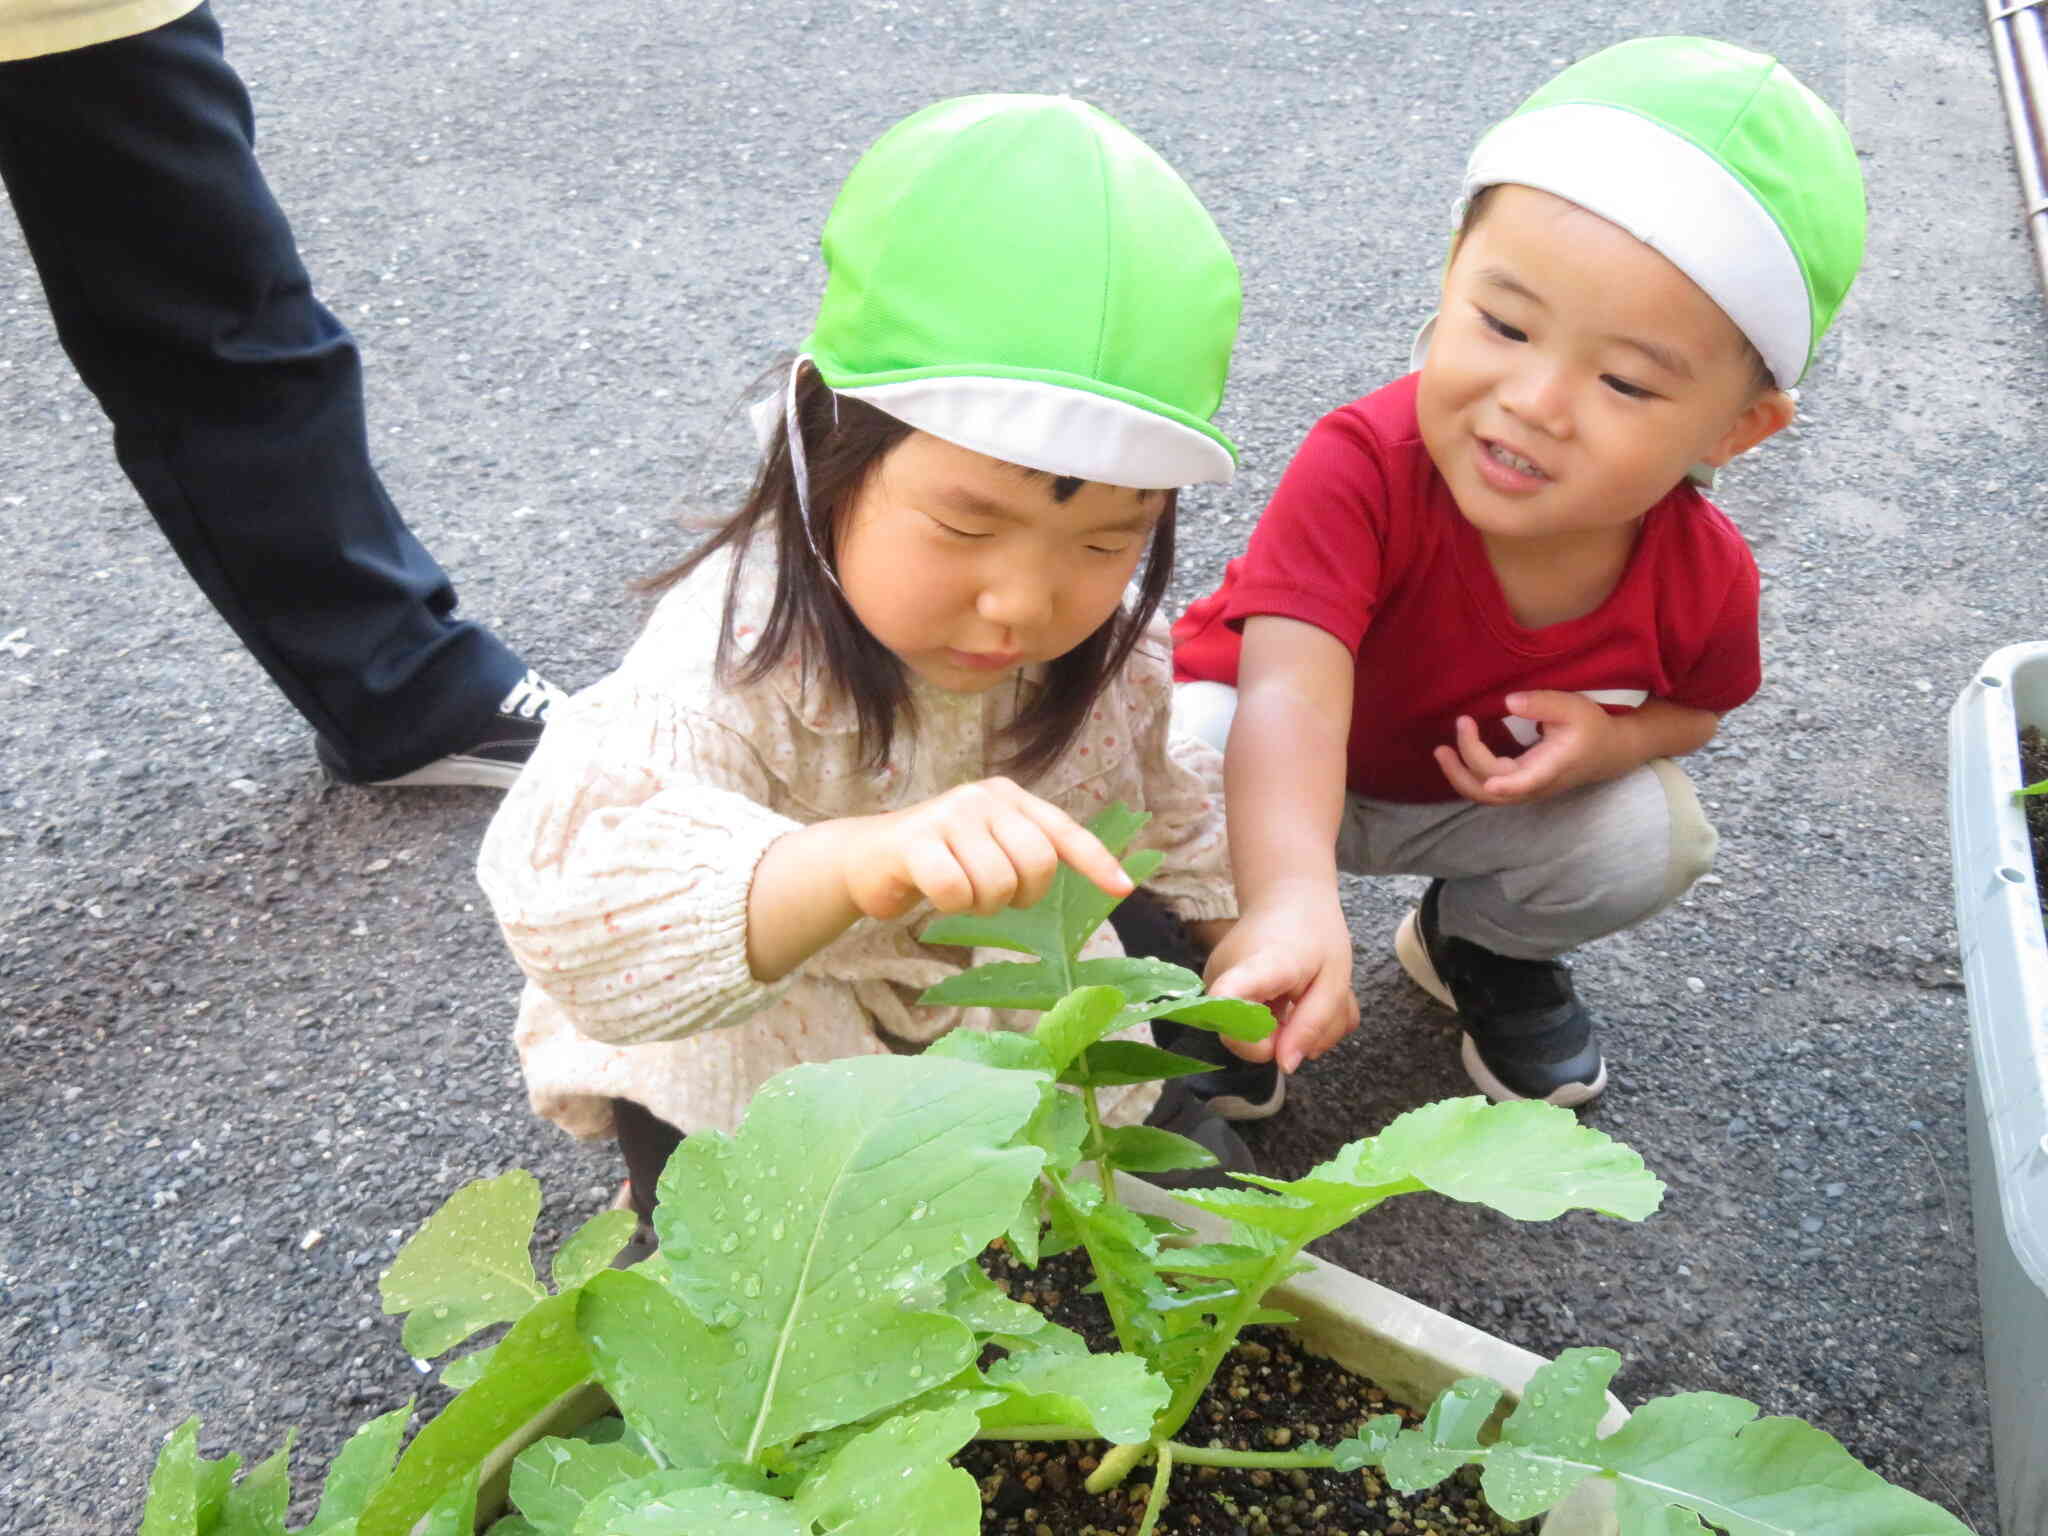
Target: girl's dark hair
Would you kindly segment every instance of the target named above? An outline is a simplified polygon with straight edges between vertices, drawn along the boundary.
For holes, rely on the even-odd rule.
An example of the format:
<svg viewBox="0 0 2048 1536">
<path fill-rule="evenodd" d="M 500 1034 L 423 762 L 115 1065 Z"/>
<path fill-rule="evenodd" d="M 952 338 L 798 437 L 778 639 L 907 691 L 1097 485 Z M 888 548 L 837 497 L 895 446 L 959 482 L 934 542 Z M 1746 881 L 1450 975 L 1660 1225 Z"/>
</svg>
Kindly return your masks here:
<svg viewBox="0 0 2048 1536">
<path fill-rule="evenodd" d="M 818 565 L 805 531 L 789 447 L 786 412 L 779 419 L 754 481 L 741 507 L 680 563 L 642 582 L 644 589 L 660 593 L 680 582 L 721 549 L 734 550 L 714 668 L 727 687 L 759 684 L 792 653 L 801 659 L 807 687 L 815 679 L 849 697 L 856 710 L 863 766 L 873 769 L 886 764 L 898 724 L 914 725 L 907 668 L 861 625 L 837 585 Z M 1141 572 L 1136 596 L 1079 645 L 1047 664 L 1043 685 L 1005 731 L 1007 749 L 999 767 L 1025 778 L 1045 770 L 1068 747 L 1109 679 L 1121 668 L 1161 603 L 1172 571 L 1177 492 L 1167 490 Z M 911 426 L 859 400 L 834 394 L 806 361 L 798 369 L 795 416 L 803 438 L 816 549 L 832 559 L 842 519 L 883 456 L 912 433 Z M 734 604 L 743 569 L 757 538 L 768 541 L 777 572 L 769 617 L 743 659 L 733 632 Z M 1054 500 L 1066 501 L 1083 482 L 1026 472 L 1044 480 Z"/>
</svg>

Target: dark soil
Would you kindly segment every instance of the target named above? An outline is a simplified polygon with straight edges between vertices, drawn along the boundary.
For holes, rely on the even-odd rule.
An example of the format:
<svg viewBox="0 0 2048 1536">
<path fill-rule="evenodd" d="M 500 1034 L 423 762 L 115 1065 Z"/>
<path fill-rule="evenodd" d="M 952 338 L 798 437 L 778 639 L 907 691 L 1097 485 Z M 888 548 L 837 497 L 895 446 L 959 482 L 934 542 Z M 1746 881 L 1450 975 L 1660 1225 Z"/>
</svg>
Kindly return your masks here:
<svg viewBox="0 0 2048 1536">
<path fill-rule="evenodd" d="M 2036 878 L 2036 888 L 2042 904 L 2044 923 L 2048 923 L 2048 795 L 2027 797 L 2023 802 L 2032 847 Z M 2029 786 L 2048 781 L 2048 740 L 2038 728 L 2028 726 L 2020 732 L 2022 783 Z"/>
<path fill-rule="evenodd" d="M 1159 1536 L 1420 1536 L 1424 1533 L 1515 1533 L 1534 1525 L 1500 1520 L 1486 1508 L 1470 1470 L 1423 1494 L 1400 1494 L 1373 1473 L 1225 1468 L 1177 1465 L 1156 1531 Z M 1377 1385 L 1299 1348 L 1282 1329 L 1257 1326 L 1246 1329 L 1177 1439 L 1265 1452 L 1308 1440 L 1329 1446 L 1355 1433 L 1366 1418 L 1393 1410 L 1411 1425 L 1421 1421 L 1418 1408 L 1390 1401 Z M 1151 1486 L 1151 1467 L 1140 1468 L 1112 1494 L 1090 1495 L 1082 1484 L 1096 1465 L 1100 1442 L 980 1442 L 971 1443 L 955 1460 L 981 1481 L 984 1500 L 983 1536 L 1123 1536 L 1137 1529 Z M 1081 1291 L 1090 1276 L 1084 1255 L 1059 1255 L 1028 1271 L 997 1248 L 985 1260 L 989 1271 L 1012 1296 L 1082 1334 L 1095 1350 L 1116 1348 L 1100 1296 Z"/>
</svg>

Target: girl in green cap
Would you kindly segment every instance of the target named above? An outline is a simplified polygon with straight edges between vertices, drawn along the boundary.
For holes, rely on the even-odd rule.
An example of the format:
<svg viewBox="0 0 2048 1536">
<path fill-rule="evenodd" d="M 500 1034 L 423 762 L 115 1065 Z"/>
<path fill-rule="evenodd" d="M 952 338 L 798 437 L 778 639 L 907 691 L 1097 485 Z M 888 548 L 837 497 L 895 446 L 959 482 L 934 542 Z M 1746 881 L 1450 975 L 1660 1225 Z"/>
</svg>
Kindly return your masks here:
<svg viewBox="0 0 2048 1536">
<path fill-rule="evenodd" d="M 1790 423 L 1792 395 L 1862 259 L 1865 201 L 1854 150 L 1836 116 L 1774 59 L 1707 39 L 1663 37 L 1627 41 L 1571 66 L 1482 139 L 1467 165 L 1463 222 L 1412 374 L 1326 416 L 1308 436 L 1220 591 L 1193 606 L 1175 630 L 1186 712 L 1228 748 L 1228 795 L 1243 917 L 1210 961 L 1211 991 L 1272 1001 L 1287 1017 L 1270 1047 L 1287 1069 L 1354 1026 L 1351 937 L 1337 897 L 1337 871 L 1431 877 L 1394 946 L 1409 976 L 1459 1015 L 1463 1066 L 1485 1094 L 1582 1105 L 1605 1088 L 1605 1057 L 1562 955 L 1662 911 L 1710 867 L 1716 837 L 1675 758 L 1701 747 L 1760 684 L 1756 565 L 1741 535 L 1692 482 Z"/>
<path fill-rule="evenodd" d="M 920 991 L 961 969 L 961 952 L 917 942 L 930 910 L 985 912 L 1039 898 L 1062 858 L 1112 894 L 1129 892 L 1120 865 L 1081 823 L 1114 800 L 1152 814 L 1143 838 L 1168 856 L 1151 889 L 1168 909 L 1213 939 L 1236 913 L 1224 842 L 1219 754 L 1169 732 L 1171 681 L 1164 633 L 1153 617 L 1170 574 L 1177 487 L 1230 479 L 1235 452 L 1209 421 L 1220 400 L 1240 304 L 1235 262 L 1192 192 L 1155 153 L 1098 111 L 1064 98 L 989 95 L 942 102 L 892 128 L 856 165 L 824 227 L 827 291 L 780 396 L 757 415 L 765 456 L 742 508 L 661 581 L 666 593 L 620 669 L 558 710 L 531 764 L 489 828 L 478 872 L 526 977 L 516 1037 L 535 1110 L 578 1136 L 621 1139 L 631 1200 L 646 1216 L 661 1166 L 683 1132 L 731 1128 L 762 1081 L 796 1062 L 918 1046 L 959 1025 L 996 1023 L 986 1010 L 917 1008 Z M 1127 1122 L 1151 1113 L 1245 1168 L 1243 1144 L 1192 1100 L 1133 1088 L 1116 1108 Z"/>
</svg>

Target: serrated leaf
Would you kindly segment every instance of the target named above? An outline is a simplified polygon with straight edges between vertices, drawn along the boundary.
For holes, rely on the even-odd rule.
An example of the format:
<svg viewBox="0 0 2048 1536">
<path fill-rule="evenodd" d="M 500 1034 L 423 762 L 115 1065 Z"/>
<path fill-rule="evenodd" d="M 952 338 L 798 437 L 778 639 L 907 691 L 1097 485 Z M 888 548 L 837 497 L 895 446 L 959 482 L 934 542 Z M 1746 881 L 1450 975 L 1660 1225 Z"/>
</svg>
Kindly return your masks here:
<svg viewBox="0 0 2048 1536">
<path fill-rule="evenodd" d="M 585 1221 L 556 1251 L 551 1268 L 553 1283 L 558 1291 L 572 1289 L 610 1265 L 631 1240 L 638 1224 L 638 1215 L 633 1210 L 607 1210 Z"/>
<path fill-rule="evenodd" d="M 1572 1346 L 1533 1372 L 1501 1430 L 1502 1443 L 1556 1449 L 1578 1446 L 1591 1447 L 1607 1409 L 1607 1387 L 1620 1365 L 1620 1358 L 1613 1350 Z"/>
<path fill-rule="evenodd" d="M 603 1526 L 604 1536 L 731 1536 L 743 1529 L 747 1536 L 812 1536 L 807 1523 L 798 1516 L 788 1501 L 754 1491 L 716 1485 L 693 1488 L 659 1497 L 635 1511 L 609 1518 Z"/>
<path fill-rule="evenodd" d="M 316 1515 L 301 1536 L 320 1536 L 357 1517 L 389 1476 L 413 1409 L 410 1399 L 404 1406 L 371 1420 L 353 1433 L 337 1454 L 326 1477 Z"/>
<path fill-rule="evenodd" d="M 1043 899 L 1029 907 L 1007 909 L 988 917 L 971 914 L 945 915 L 927 926 L 919 936 L 923 943 L 998 948 L 1034 955 L 1052 966 L 1056 997 L 1073 988 L 1073 957 L 1119 901 L 1062 863 Z M 1120 853 L 1150 817 L 1117 803 L 1105 808 L 1087 826 L 1113 854 Z M 1152 849 L 1122 859 L 1123 867 L 1135 885 L 1143 882 L 1159 865 L 1164 855 Z"/>
<path fill-rule="evenodd" d="M 1962 1536 L 1966 1526 L 1935 1504 L 1890 1484 L 1863 1466 L 1826 1432 L 1794 1418 L 1751 1419 L 1753 1405 L 1720 1394 L 1694 1393 L 1653 1400 L 1636 1411 L 1619 1431 L 1596 1444 L 1597 1469 L 1618 1475 L 1617 1501 L 1626 1521 L 1678 1503 L 1732 1536 Z"/>
<path fill-rule="evenodd" d="M 947 1277 L 944 1305 L 946 1311 L 975 1333 L 985 1335 L 1027 1336 L 1049 1326 L 1041 1311 L 1007 1296 L 973 1259 L 955 1268 Z"/>
<path fill-rule="evenodd" d="M 359 1520 L 357 1536 L 407 1536 L 415 1523 L 463 1477 L 473 1481 L 477 1467 L 511 1434 L 565 1394 L 591 1380 L 593 1364 L 574 1323 L 579 1291 L 543 1299 L 513 1326 L 495 1347 L 491 1368 L 481 1380 L 461 1393 L 416 1435 L 392 1473 L 370 1499 Z"/>
<path fill-rule="evenodd" d="M 538 1182 L 523 1170 L 464 1185 L 407 1241 L 379 1282 L 385 1314 L 409 1313 L 401 1336 L 404 1347 L 417 1358 L 432 1359 L 492 1324 L 516 1320 L 548 1293 L 536 1281 L 529 1251 L 541 1201 Z"/>
<path fill-rule="evenodd" d="M 1638 1154 L 1581 1122 L 1570 1110 L 1531 1099 L 1494 1104 L 1472 1096 L 1433 1103 L 1401 1115 L 1374 1139 L 1367 1178 L 1382 1185 L 1404 1174 L 1453 1199 L 1484 1204 L 1520 1220 L 1548 1220 L 1577 1207 L 1636 1221 L 1658 1209 L 1665 1186 L 1646 1171 Z"/>
<path fill-rule="evenodd" d="M 1010 1144 L 1041 1103 L 1041 1079 L 923 1055 L 857 1058 L 793 1067 L 758 1091 L 735 1138 L 690 1136 L 674 1154 L 660 1182 L 656 1222 L 666 1263 L 658 1273 L 687 1304 L 702 1309 L 716 1297 L 700 1349 L 719 1364 L 690 1378 L 711 1400 L 722 1429 L 748 1460 L 803 1433 L 855 1421 L 912 1396 L 960 1370 L 975 1352 L 973 1334 L 944 1313 L 906 1311 L 902 1300 L 982 1250 L 1015 1211 L 1044 1161 L 1039 1149 Z"/>
<path fill-rule="evenodd" d="M 1265 1005 L 1233 998 L 1204 997 L 1186 1001 L 1161 1001 L 1133 1010 L 1133 1017 L 1149 1020 L 1162 1018 L 1209 1029 L 1219 1035 L 1243 1041 L 1263 1040 L 1272 1034 L 1276 1026 L 1275 1017 Z"/>
<path fill-rule="evenodd" d="M 910 1530 L 921 1536 L 978 1536 L 982 1511 L 979 1487 L 971 1474 L 946 1460 L 972 1439 L 978 1425 L 976 1410 L 959 1401 L 945 1407 L 900 1415 L 850 1440 L 817 1475 L 806 1481 L 795 1503 L 804 1536 L 816 1530 L 819 1536 L 903 1536 Z"/>
<path fill-rule="evenodd" d="M 1526 1520 L 1550 1509 L 1590 1475 L 1584 1467 L 1517 1446 L 1497 1445 L 1489 1451 L 1481 1473 L 1481 1487 L 1490 1509 L 1507 1520 Z"/>
<path fill-rule="evenodd" d="M 196 1450 L 200 1419 L 192 1416 L 179 1425 L 167 1438 L 156 1459 L 149 1482 L 139 1536 L 203 1536 L 215 1524 L 241 1458 L 232 1452 L 217 1461 L 206 1461 Z"/>
<path fill-rule="evenodd" d="M 1107 1159 L 1117 1168 L 1134 1172 L 1153 1172 L 1211 1167 L 1218 1163 L 1215 1155 L 1191 1139 L 1156 1127 L 1137 1125 L 1106 1128 L 1104 1135 Z"/>
<path fill-rule="evenodd" d="M 1193 1275 L 1237 1282 L 1246 1281 L 1263 1272 L 1272 1252 L 1267 1248 L 1239 1243 L 1217 1243 L 1161 1248 L 1155 1267 L 1163 1273 Z M 1301 1264 L 1293 1272 L 1299 1272 L 1312 1266 Z"/>
<path fill-rule="evenodd" d="M 1398 1414 L 1374 1415 L 1362 1424 L 1358 1435 L 1342 1441 L 1332 1449 L 1332 1465 L 1336 1471 L 1349 1472 L 1380 1465 L 1385 1454 L 1396 1442 L 1402 1430 L 1402 1422 Z"/>
<path fill-rule="evenodd" d="M 1147 1439 L 1171 1395 L 1169 1385 L 1139 1357 L 1124 1353 L 1074 1354 L 1045 1351 L 1024 1355 L 1011 1355 L 992 1364 L 984 1374 L 990 1386 L 1004 1393 L 1004 1399 L 981 1410 L 984 1431 L 1028 1425 L 1091 1427 L 1097 1436 L 1117 1443 Z"/>
<path fill-rule="evenodd" d="M 718 1473 L 708 1468 L 676 1468 L 657 1472 L 604 1490 L 589 1500 L 574 1526 L 572 1536 L 613 1536 L 620 1522 L 664 1499 L 694 1489 L 718 1485 Z"/>
<path fill-rule="evenodd" d="M 624 1444 L 597 1445 L 577 1440 L 550 1436 L 533 1443 L 512 1462 L 508 1494 L 521 1513 L 544 1531 L 570 1532 L 591 1500 L 608 1489 L 658 1471 L 655 1461 Z"/>
<path fill-rule="evenodd" d="M 1007 1029 L 981 1030 L 963 1027 L 954 1029 L 926 1048 L 922 1054 L 928 1057 L 962 1060 L 998 1069 L 1052 1072 L 1051 1063 L 1043 1048 L 1027 1034 Z"/>
<path fill-rule="evenodd" d="M 1462 1450 L 1438 1448 L 1424 1435 L 1413 1429 L 1402 1430 L 1395 1443 L 1382 1454 L 1380 1465 L 1387 1482 L 1400 1491 L 1408 1493 L 1419 1492 L 1435 1486 L 1458 1470 L 1471 1457 Z"/>
<path fill-rule="evenodd" d="M 489 1346 L 460 1357 L 445 1365 L 440 1374 L 441 1383 L 450 1390 L 459 1392 L 481 1380 L 489 1369 L 494 1346 Z"/>
<path fill-rule="evenodd" d="M 279 1450 L 249 1471 L 226 1495 L 220 1518 L 209 1536 L 284 1536 L 286 1513 L 290 1502 L 289 1458 L 296 1431 L 288 1431 Z"/>
<path fill-rule="evenodd" d="M 1300 1235 L 1305 1231 L 1313 1232 L 1320 1212 L 1312 1203 L 1287 1195 L 1240 1188 L 1201 1188 L 1174 1192 L 1181 1202 L 1246 1227 L 1274 1235 L 1296 1245 L 1309 1239 Z"/>
<path fill-rule="evenodd" d="M 959 973 L 927 988 L 918 998 L 921 1005 L 1043 1010 L 1053 1007 L 1066 990 L 1067 974 L 1059 967 L 1044 961 L 1028 962 L 988 962 Z"/>
<path fill-rule="evenodd" d="M 1071 992 L 1043 1016 L 1031 1035 L 1046 1051 L 1056 1073 L 1060 1073 L 1116 1026 L 1124 1004 L 1123 994 L 1112 986 L 1085 987 Z"/>
<path fill-rule="evenodd" d="M 1059 1080 L 1065 1086 L 1109 1087 L 1133 1084 L 1215 1071 L 1214 1064 L 1175 1054 L 1135 1040 L 1110 1039 L 1099 1041 L 1078 1061 L 1063 1072 Z"/>
<path fill-rule="evenodd" d="M 706 1467 L 742 1459 L 741 1443 L 726 1425 L 743 1410 L 721 1416 L 714 1401 L 734 1363 L 731 1340 L 721 1338 L 650 1274 L 636 1269 L 594 1275 L 576 1294 L 576 1322 L 603 1386 L 629 1427 L 673 1467 Z"/>
</svg>

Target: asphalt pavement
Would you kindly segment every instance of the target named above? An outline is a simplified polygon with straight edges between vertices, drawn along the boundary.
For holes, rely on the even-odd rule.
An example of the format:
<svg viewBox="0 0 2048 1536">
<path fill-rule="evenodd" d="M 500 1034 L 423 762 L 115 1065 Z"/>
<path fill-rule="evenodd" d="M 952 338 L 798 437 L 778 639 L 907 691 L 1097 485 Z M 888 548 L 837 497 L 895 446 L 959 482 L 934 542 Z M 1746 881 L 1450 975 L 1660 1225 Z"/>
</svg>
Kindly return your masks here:
<svg viewBox="0 0 2048 1536">
<path fill-rule="evenodd" d="M 1313 419 L 1400 372 L 1442 256 L 1458 166 L 1477 133 L 1567 60 L 1632 34 L 1699 31 L 1775 52 L 1843 113 L 1864 157 L 1873 214 L 1868 264 L 1805 391 L 1800 425 L 1724 476 L 1717 498 L 1750 536 L 1765 572 L 1766 688 L 1690 766 L 1724 839 L 1718 872 L 1677 909 L 1582 956 L 1580 986 L 1606 1017 L 1613 1086 L 1590 1120 L 1636 1147 L 1673 1186 L 1664 1211 L 1639 1226 L 1582 1217 L 1539 1228 L 1417 1197 L 1321 1244 L 1323 1254 L 1537 1351 L 1609 1343 L 1627 1355 L 1623 1399 L 1709 1387 L 1816 1420 L 1887 1475 L 1994 1532 L 1962 1111 L 1969 1050 L 1956 962 L 1943 808 L 1947 703 L 1985 653 L 2041 631 L 2048 475 L 2044 324 L 1979 6 L 1862 0 L 1533 5 L 736 3 L 478 6 L 223 0 L 217 10 L 257 103 L 260 151 L 322 293 L 364 343 L 374 452 L 401 507 L 481 616 L 566 687 L 594 682 L 622 653 L 642 610 L 629 585 L 681 551 L 680 514 L 729 507 L 752 467 L 738 408 L 758 374 L 803 334 L 822 279 L 815 238 L 835 187 L 866 142 L 927 101 L 984 88 L 1067 92 L 1100 104 L 1164 152 L 1206 201 L 1244 267 L 1245 325 L 1222 421 L 1245 450 L 1238 484 L 1186 498 L 1177 602 L 1211 586 Z M 204 1416 L 203 1448 L 263 1456 L 296 1424 L 308 1476 L 356 1423 L 430 1387 L 376 1311 L 375 1276 L 413 1225 L 463 1180 L 523 1165 L 541 1176 L 551 1231 L 580 1222 L 618 1177 L 610 1148 L 576 1145 L 526 1112 L 508 1036 L 517 984 L 470 873 L 489 792 L 341 790 L 322 782 L 306 731 L 188 582 L 114 465 L 109 430 L 63 358 L 12 225 L 0 230 L 0 840 L 0 1335 L 0 1532 L 132 1530 L 158 1438 L 191 1412 Z M 1254 1140 L 1275 1172 L 1291 1173 L 1416 1103 L 1466 1090 L 1445 1022 L 1401 977 L 1386 942 L 1415 882 L 1352 884 L 1364 1024 Z"/>
</svg>

